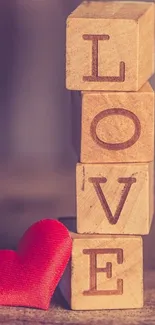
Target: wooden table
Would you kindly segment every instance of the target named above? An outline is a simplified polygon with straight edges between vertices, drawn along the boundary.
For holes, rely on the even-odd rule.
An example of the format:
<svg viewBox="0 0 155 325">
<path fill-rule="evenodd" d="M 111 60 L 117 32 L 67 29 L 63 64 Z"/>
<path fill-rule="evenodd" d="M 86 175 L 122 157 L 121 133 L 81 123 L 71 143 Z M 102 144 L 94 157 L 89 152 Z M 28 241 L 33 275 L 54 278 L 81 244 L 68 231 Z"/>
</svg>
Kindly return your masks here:
<svg viewBox="0 0 155 325">
<path fill-rule="evenodd" d="M 2 216 L 0 226 L 0 238 L 1 248 L 13 248 L 12 242 L 16 244 L 18 239 L 31 223 L 36 221 L 50 212 L 50 217 L 71 216 L 76 215 L 75 208 L 75 167 L 64 171 L 60 170 L 55 172 L 49 169 L 36 168 L 28 170 L 28 167 L 24 168 L 4 165 L 6 166 L 0 166 L 0 211 Z M 51 307 L 48 311 L 44 311 L 26 308 L 0 307 L 0 324 L 11 325 L 41 325 L 46 324 L 65 325 L 69 324 L 76 325 L 80 324 L 99 325 L 155 325 L 155 271 L 149 271 L 145 273 L 145 304 L 144 308 L 140 310 L 106 311 L 94 311 L 76 312 L 69 310 L 58 289 L 52 301 Z M 145 254 L 145 267 L 155 267 L 155 255 L 153 247 L 154 245 L 155 224 L 151 235 L 146 236 L 144 248 Z M 4 243 L 2 243 L 2 237 L 4 233 Z M 146 244 L 147 238 L 150 239 Z"/>
<path fill-rule="evenodd" d="M 26 308 L 0 307 L 0 324 L 11 325 L 25 325 L 23 324 L 31 325 L 35 324 L 36 325 L 50 324 L 63 325 L 67 324 L 78 325 L 78 324 L 89 325 L 155 325 L 155 271 L 149 271 L 145 273 L 144 284 L 145 282 L 145 305 L 143 309 L 139 310 L 117 310 L 105 311 L 107 310 L 99 311 L 71 311 L 63 299 L 58 288 L 53 299 L 52 300 L 50 309 L 47 311 L 43 311 L 32 309 Z"/>
</svg>

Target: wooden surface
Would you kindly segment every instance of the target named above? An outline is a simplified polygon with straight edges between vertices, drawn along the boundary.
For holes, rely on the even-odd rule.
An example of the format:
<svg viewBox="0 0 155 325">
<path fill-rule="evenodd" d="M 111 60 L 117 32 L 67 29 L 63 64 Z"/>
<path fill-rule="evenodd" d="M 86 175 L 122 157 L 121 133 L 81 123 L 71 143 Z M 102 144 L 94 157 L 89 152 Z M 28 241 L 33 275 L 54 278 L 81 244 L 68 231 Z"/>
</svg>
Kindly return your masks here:
<svg viewBox="0 0 155 325">
<path fill-rule="evenodd" d="M 99 164 L 86 164 L 78 163 L 76 168 L 77 208 L 77 232 L 82 233 L 124 234 L 144 235 L 149 233 L 154 211 L 154 190 L 153 186 L 154 172 L 154 163 L 149 163 Z"/>
<path fill-rule="evenodd" d="M 68 325 L 66 324 L 75 325 L 140 325 L 155 325 L 155 271 L 149 272 L 145 273 L 144 279 L 145 281 L 145 304 L 143 309 L 135 310 L 119 310 L 90 311 L 86 311 L 82 312 L 74 311 L 67 309 L 68 307 L 60 295 L 59 291 L 56 292 L 55 297 L 52 301 L 51 308 L 47 311 L 43 311 L 31 309 L 24 308 L 0 307 L 0 324 L 11 325 L 41 325 L 45 324 L 50 325 Z"/>
<path fill-rule="evenodd" d="M 138 70 L 138 85 L 143 85 L 148 78 L 148 71 L 152 71 L 153 74 L 154 72 L 155 62 L 154 55 L 155 35 L 155 3 L 153 0 L 149 10 L 143 15 L 141 17 L 139 21 L 139 49 Z M 145 38 L 145 43 L 144 41 Z"/>
<path fill-rule="evenodd" d="M 52 171 L 49 166 L 34 166 L 26 162 L 26 166 L 18 164 L 5 164 L 0 166 L 0 210 L 1 214 L 0 225 L 0 248 L 12 248 L 17 245 L 18 240 L 25 230 L 34 222 L 40 219 L 44 216 L 57 217 L 70 215 L 75 217 L 75 194 L 74 190 L 75 184 L 75 167 L 68 170 L 63 169 Z M 145 289 L 144 293 L 145 299 L 145 304 L 144 309 L 139 310 L 117 311 L 93 311 L 77 312 L 66 310 L 67 306 L 58 293 L 56 299 L 52 302 L 50 310 L 46 312 L 38 310 L 23 308 L 14 308 L 4 307 L 0 308 L 0 324 L 11 325 L 34 325 L 52 324 L 63 325 L 67 324 L 74 325 L 134 325 L 155 325 L 155 272 L 147 271 L 144 277 Z M 155 268 L 155 252 L 154 248 L 155 228 L 155 221 L 149 236 L 144 236 L 144 260 L 145 268 Z"/>
<path fill-rule="evenodd" d="M 71 233 L 73 241 L 72 254 L 71 260 L 60 282 L 60 289 L 62 293 L 72 310 L 89 310 L 114 309 L 141 308 L 143 305 L 143 247 L 142 238 L 138 236 L 100 235 L 91 235 Z"/>
<path fill-rule="evenodd" d="M 117 1 L 109 2 L 91 2 L 85 1 L 68 17 L 67 24 L 67 52 L 66 75 L 66 84 L 68 89 L 79 90 L 104 90 L 127 91 L 138 91 L 146 81 L 150 78 L 154 71 L 154 3 Z"/>
<path fill-rule="evenodd" d="M 154 157 L 154 93 L 148 82 L 142 87 L 140 91 L 136 92 L 83 92 L 82 101 L 82 117 L 81 140 L 81 157 L 80 161 L 83 163 L 92 163 L 141 162 L 145 162 L 152 161 Z"/>
</svg>

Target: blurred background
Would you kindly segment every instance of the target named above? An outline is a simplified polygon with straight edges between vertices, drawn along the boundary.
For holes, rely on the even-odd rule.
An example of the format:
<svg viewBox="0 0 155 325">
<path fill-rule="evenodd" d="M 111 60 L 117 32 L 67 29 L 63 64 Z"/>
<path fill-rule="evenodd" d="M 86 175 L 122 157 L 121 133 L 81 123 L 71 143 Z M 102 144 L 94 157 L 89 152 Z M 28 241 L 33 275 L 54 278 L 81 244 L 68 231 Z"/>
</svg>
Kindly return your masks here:
<svg viewBox="0 0 155 325">
<path fill-rule="evenodd" d="M 0 128 L 1 132 L 0 143 L 0 248 L 15 248 L 23 232 L 33 223 L 42 218 L 56 218 L 64 216 L 76 216 L 75 201 L 75 166 L 77 159 L 72 144 L 72 121 L 80 117 L 80 96 L 78 92 L 70 92 L 65 89 L 65 22 L 67 17 L 81 1 L 77 0 L 0 0 L 0 37 L 1 41 L 0 58 Z M 153 248 L 155 244 L 155 223 L 154 221 L 150 235 L 144 238 L 145 250 L 144 260 L 146 268 L 155 268 L 155 252 Z M 151 79 L 151 83 L 155 89 L 155 78 L 154 75 Z"/>
</svg>

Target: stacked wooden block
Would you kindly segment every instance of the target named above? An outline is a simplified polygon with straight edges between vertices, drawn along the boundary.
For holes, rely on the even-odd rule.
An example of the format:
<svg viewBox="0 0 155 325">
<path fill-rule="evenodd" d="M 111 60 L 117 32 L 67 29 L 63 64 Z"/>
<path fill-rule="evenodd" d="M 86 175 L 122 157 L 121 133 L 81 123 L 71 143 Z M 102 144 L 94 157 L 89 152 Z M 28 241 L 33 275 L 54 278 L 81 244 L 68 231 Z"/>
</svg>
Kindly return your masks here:
<svg viewBox="0 0 155 325">
<path fill-rule="evenodd" d="M 77 191 L 77 233 L 72 233 L 73 243 L 72 258 L 59 287 L 72 308 L 76 310 L 95 309 L 106 309 L 139 308 L 143 306 L 143 244 L 141 235 L 149 234 L 152 221 L 154 208 L 153 204 L 154 154 L 154 94 L 148 80 L 154 71 L 154 4 L 142 2 L 93 2 L 85 1 L 68 17 L 67 24 L 67 88 L 73 90 L 82 90 L 81 150 L 80 161 L 77 165 L 76 173 Z"/>
</svg>

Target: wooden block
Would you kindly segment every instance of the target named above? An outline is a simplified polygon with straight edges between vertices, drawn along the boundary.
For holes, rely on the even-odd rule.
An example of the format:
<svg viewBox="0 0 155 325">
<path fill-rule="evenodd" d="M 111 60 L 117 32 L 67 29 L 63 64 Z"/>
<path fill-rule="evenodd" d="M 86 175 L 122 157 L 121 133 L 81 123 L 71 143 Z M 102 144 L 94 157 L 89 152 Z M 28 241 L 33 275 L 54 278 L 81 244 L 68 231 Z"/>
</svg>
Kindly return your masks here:
<svg viewBox="0 0 155 325">
<path fill-rule="evenodd" d="M 79 90 L 105 90 L 128 91 L 138 91 L 154 72 L 154 3 L 130 1 L 95 1 L 85 1 L 68 17 L 67 24 L 67 57 L 66 68 L 67 72 L 66 81 L 66 85 L 68 89 Z"/>
<path fill-rule="evenodd" d="M 109 164 L 77 164 L 76 173 L 77 203 L 77 233 L 104 234 L 122 234 L 145 235 L 149 233 L 152 221 L 154 210 L 154 163 L 149 163 Z"/>
<path fill-rule="evenodd" d="M 139 308 L 143 307 L 143 261 L 142 238 L 137 236 L 124 236 L 78 235 L 74 233 L 71 233 L 73 241 L 72 255 L 71 260 L 60 282 L 59 286 L 62 294 L 68 303 L 72 310 L 77 310 L 113 309 Z"/>
<path fill-rule="evenodd" d="M 83 92 L 82 99 L 82 116 L 81 139 L 81 157 L 80 161 L 84 163 L 134 162 L 145 162 L 152 161 L 154 157 L 154 93 L 148 82 L 137 92 Z"/>
</svg>

